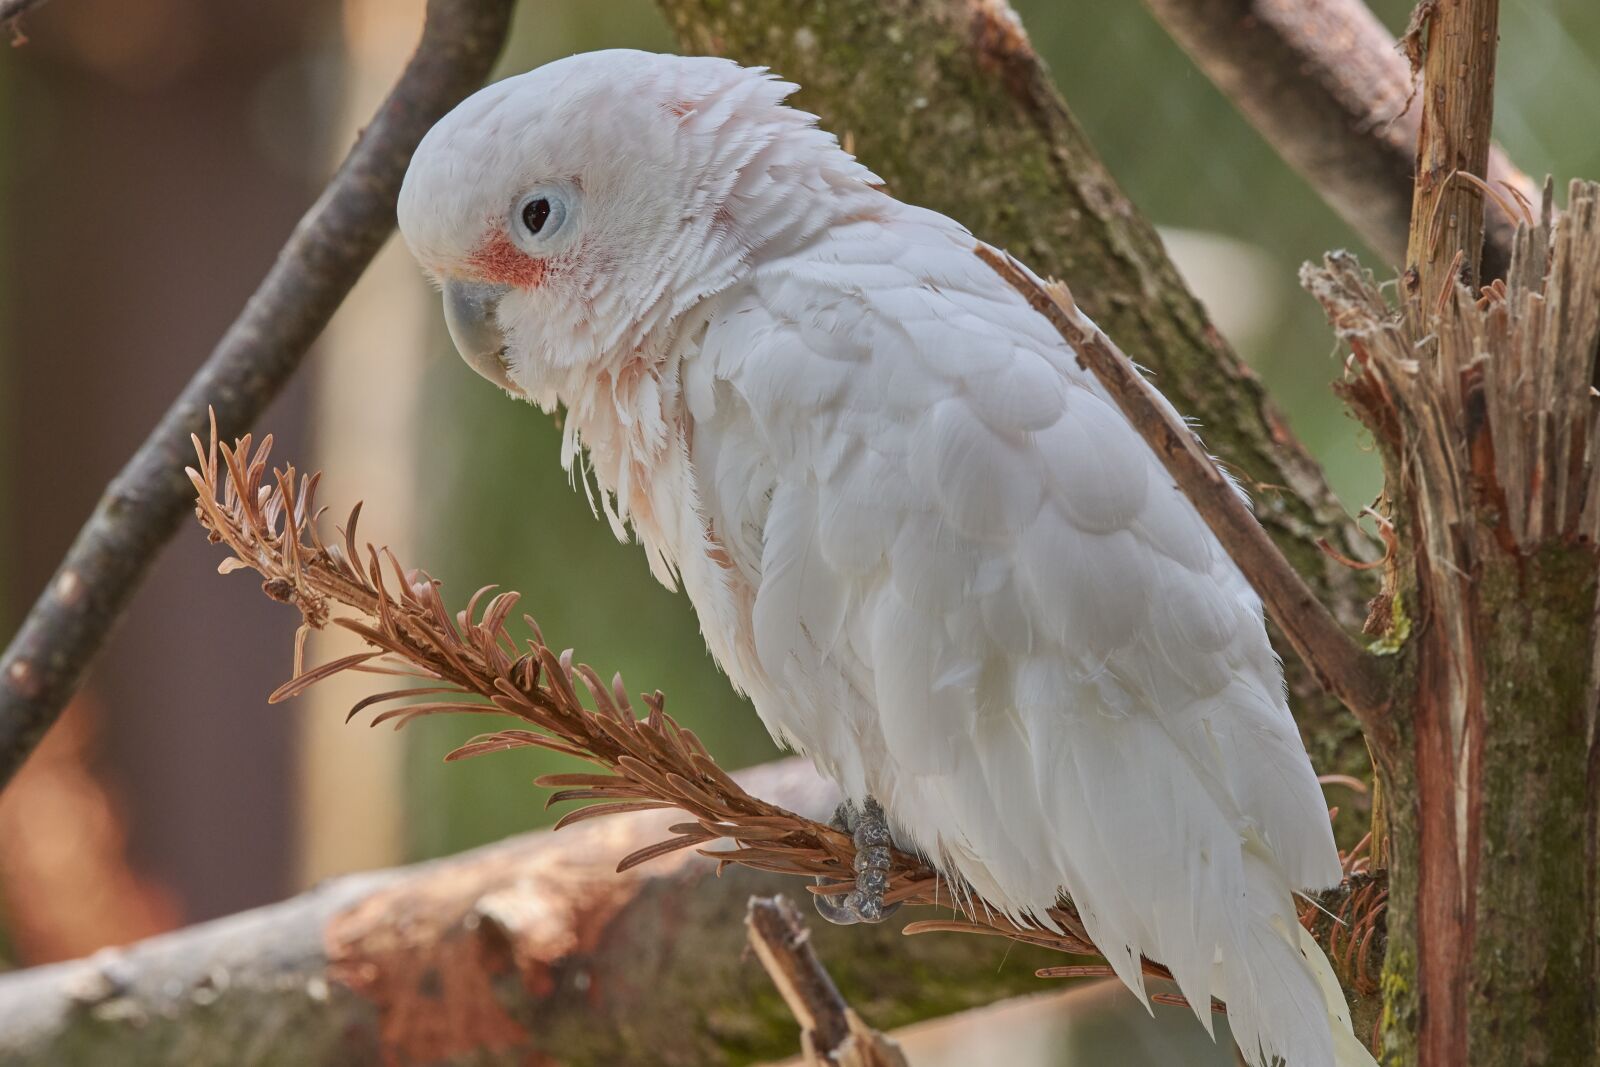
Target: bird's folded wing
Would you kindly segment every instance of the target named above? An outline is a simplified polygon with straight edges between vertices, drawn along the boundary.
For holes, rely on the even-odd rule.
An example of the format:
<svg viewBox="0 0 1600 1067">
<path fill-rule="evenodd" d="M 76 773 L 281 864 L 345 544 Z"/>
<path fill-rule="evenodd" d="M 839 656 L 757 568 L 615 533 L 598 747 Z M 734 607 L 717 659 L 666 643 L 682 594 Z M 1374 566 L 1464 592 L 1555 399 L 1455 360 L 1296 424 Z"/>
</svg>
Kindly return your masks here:
<svg viewBox="0 0 1600 1067">
<path fill-rule="evenodd" d="M 1259 838 L 1294 886 L 1329 884 L 1339 876 L 1323 802 L 1291 718 L 1256 598 L 1149 449 L 1045 322 L 971 254 L 973 239 L 942 217 L 896 205 L 888 216 L 834 229 L 797 255 L 757 267 L 750 281 L 720 298 L 683 376 L 694 428 L 691 457 L 706 518 L 753 597 L 753 648 L 781 707 L 762 712 L 826 764 L 883 774 L 916 801 L 893 806 L 925 848 L 934 845 L 996 903 L 1037 909 L 1064 880 L 1108 943 L 1123 976 L 1137 982 L 1137 953 L 1163 946 L 1192 988 L 1209 970 L 1223 915 L 1211 901 L 1240 883 L 1240 842 Z"/>
</svg>

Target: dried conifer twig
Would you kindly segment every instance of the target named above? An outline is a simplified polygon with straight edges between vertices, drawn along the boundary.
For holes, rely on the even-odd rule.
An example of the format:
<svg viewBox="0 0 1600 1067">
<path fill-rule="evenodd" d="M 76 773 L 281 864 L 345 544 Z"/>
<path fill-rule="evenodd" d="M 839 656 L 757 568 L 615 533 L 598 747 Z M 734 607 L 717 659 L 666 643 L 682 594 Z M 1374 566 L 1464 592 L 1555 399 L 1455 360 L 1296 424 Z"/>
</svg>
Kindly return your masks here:
<svg viewBox="0 0 1600 1067">
<path fill-rule="evenodd" d="M 197 516 L 212 540 L 233 551 L 219 571 L 256 570 L 268 597 L 297 606 L 306 622 L 296 646 L 295 675 L 269 697 L 274 703 L 297 695 L 322 680 L 349 670 L 400 679 L 399 687 L 359 701 L 350 717 L 390 702 L 423 698 L 421 703 L 397 703 L 371 716 L 370 724 L 393 723 L 397 728 L 426 715 L 483 713 L 511 715 L 527 725 L 480 735 L 446 756 L 452 760 L 529 746 L 559 752 L 594 763 L 602 772 L 543 775 L 536 784 L 555 789 L 548 802 L 594 801 L 565 815 L 555 826 L 629 810 L 676 807 L 691 818 L 670 827 L 673 837 L 622 858 L 620 870 L 679 849 L 695 848 L 720 862 L 833 882 L 812 892 L 847 891 L 853 880 L 853 845 L 849 835 L 752 797 L 715 763 L 698 738 L 667 715 L 661 692 L 644 696 L 645 714 L 636 712 L 619 675 L 606 684 L 594 670 L 547 646 L 533 618 L 521 616 L 531 636 L 519 645 L 507 629 L 519 594 L 480 588 L 454 616 L 444 606 L 439 583 L 421 571 L 407 570 L 390 551 L 358 543 L 359 504 L 334 541 L 324 541 L 318 525 L 317 475 L 301 476 L 292 466 L 268 471 L 272 439 L 244 436 L 231 448 L 219 441 L 214 424 L 209 445 L 194 439 L 200 466 L 187 472 L 197 492 Z M 909 932 L 956 928 L 998 935 L 1079 955 L 1100 955 L 1074 913 L 1063 907 L 1052 914 L 1062 932 L 1021 928 L 978 903 L 963 921 L 913 924 Z M 951 888 L 921 857 L 895 852 L 886 902 L 953 906 Z M 357 634 L 370 649 L 310 667 L 301 655 L 305 630 L 332 625 Z M 706 847 L 721 839 L 733 843 L 731 850 Z M 1166 976 L 1165 970 L 1151 963 L 1150 974 Z"/>
<path fill-rule="evenodd" d="M 660 691 L 643 696 L 644 715 L 635 709 L 619 674 L 606 683 L 593 669 L 549 648 L 534 619 L 521 615 L 530 636 L 519 643 L 508 628 L 519 594 L 480 588 L 458 614 L 447 611 L 437 582 L 424 572 L 406 569 L 390 551 L 358 542 L 359 504 L 352 510 L 338 540 L 323 540 L 315 498 L 319 475 L 301 476 L 292 466 L 268 471 L 271 438 L 242 437 L 231 447 L 221 443 L 213 422 L 209 444 L 193 439 L 199 466 L 186 471 L 197 492 L 196 514 L 212 540 L 233 552 L 218 571 L 256 570 L 269 597 L 298 607 L 305 621 L 295 648 L 294 676 L 271 695 L 272 702 L 289 699 L 328 677 L 351 671 L 401 679 L 395 688 L 358 701 L 349 717 L 397 701 L 368 720 L 400 727 L 421 717 L 442 714 L 502 714 L 521 719 L 524 725 L 479 735 L 447 756 L 450 761 L 528 746 L 559 752 L 594 764 L 600 772 L 546 774 L 536 784 L 555 789 L 548 802 L 591 801 L 563 816 L 555 826 L 626 811 L 677 807 L 690 817 L 669 827 L 671 837 L 623 857 L 619 871 L 680 849 L 692 848 L 722 863 L 826 881 L 806 888 L 816 893 L 846 892 L 853 883 L 853 844 L 849 835 L 753 797 L 717 765 L 694 733 L 671 719 Z M 989 934 L 1085 957 L 1103 957 L 1068 904 L 1052 910 L 1053 930 L 1016 924 L 982 902 L 956 892 L 923 858 L 895 850 L 885 902 L 950 907 L 962 903 L 963 918 L 911 923 L 905 933 L 944 931 Z M 360 636 L 370 649 L 309 667 L 302 655 L 306 631 L 334 625 Z M 1145 960 L 1142 969 L 1153 978 L 1171 978 L 1166 968 Z"/>
</svg>

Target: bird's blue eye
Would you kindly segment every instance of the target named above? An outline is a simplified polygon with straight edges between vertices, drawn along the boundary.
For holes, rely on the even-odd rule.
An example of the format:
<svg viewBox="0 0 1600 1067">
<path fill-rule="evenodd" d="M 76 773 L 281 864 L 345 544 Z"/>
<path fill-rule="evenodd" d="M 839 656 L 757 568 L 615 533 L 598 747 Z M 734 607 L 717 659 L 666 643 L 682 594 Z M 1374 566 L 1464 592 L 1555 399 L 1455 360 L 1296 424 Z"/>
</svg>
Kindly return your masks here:
<svg viewBox="0 0 1600 1067">
<path fill-rule="evenodd" d="M 530 246 L 544 246 L 562 230 L 569 216 L 568 198 L 564 190 L 545 188 L 527 193 L 518 204 L 513 215 L 516 227 L 522 240 Z"/>
</svg>

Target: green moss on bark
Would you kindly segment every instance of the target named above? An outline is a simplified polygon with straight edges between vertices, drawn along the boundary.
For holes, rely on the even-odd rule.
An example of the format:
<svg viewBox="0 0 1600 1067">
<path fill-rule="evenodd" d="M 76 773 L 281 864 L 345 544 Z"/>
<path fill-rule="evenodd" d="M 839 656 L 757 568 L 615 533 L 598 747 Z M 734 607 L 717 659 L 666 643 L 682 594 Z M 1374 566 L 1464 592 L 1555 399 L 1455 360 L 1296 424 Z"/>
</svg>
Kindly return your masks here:
<svg viewBox="0 0 1600 1067">
<path fill-rule="evenodd" d="M 1590 546 L 1552 544 L 1522 556 L 1490 551 L 1474 582 L 1484 714 L 1479 784 L 1480 828 L 1469 918 L 1472 944 L 1467 982 L 1470 1061 L 1476 1064 L 1595 1064 L 1600 1046 L 1596 946 L 1596 829 L 1600 808 L 1590 729 L 1592 719 L 1595 606 L 1600 589 L 1600 564 Z M 1417 805 L 1439 799 L 1422 797 L 1407 759 L 1384 784 L 1386 795 L 1399 799 L 1386 810 L 1390 877 L 1389 940 L 1382 984 L 1383 1063 L 1398 1066 L 1418 1063 L 1417 1037 L 1425 1005 L 1418 968 L 1422 954 L 1417 931 L 1421 834 Z M 1397 692 L 1417 692 L 1415 642 L 1403 647 Z M 1415 752 L 1417 740 L 1410 708 L 1398 705 L 1395 717 L 1404 754 Z"/>
<path fill-rule="evenodd" d="M 1590 546 L 1546 545 L 1532 556 L 1497 560 L 1480 581 L 1486 729 L 1482 756 L 1481 833 L 1475 914 L 1474 963 L 1469 979 L 1470 1047 L 1475 1063 L 1596 1063 L 1600 1032 L 1596 1008 L 1595 881 L 1596 786 L 1590 738 L 1597 567 Z"/>
</svg>

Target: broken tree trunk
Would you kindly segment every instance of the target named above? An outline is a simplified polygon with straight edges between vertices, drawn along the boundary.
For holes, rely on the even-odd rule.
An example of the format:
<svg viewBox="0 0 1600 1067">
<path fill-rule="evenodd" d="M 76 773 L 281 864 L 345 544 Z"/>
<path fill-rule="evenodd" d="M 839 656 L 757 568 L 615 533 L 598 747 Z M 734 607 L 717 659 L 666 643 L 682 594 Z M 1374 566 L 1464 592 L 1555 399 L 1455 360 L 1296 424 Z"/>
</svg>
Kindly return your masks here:
<svg viewBox="0 0 1600 1067">
<path fill-rule="evenodd" d="M 1600 585 L 1600 419 L 1591 387 L 1600 339 L 1600 185 L 1574 183 L 1566 213 L 1552 223 L 1548 192 L 1543 222 L 1519 234 L 1507 283 L 1480 298 L 1452 281 L 1438 301 L 1408 295 L 1396 311 L 1350 257 L 1336 254 L 1304 277 L 1353 355 L 1346 396 L 1374 433 L 1385 456 L 1390 507 L 1401 550 L 1389 569 L 1387 638 L 1400 669 L 1392 714 L 1399 743 L 1376 756 L 1387 803 L 1386 861 L 1390 869 L 1389 940 L 1383 983 L 1385 1063 L 1430 1066 L 1600 1063 L 1600 959 L 1596 953 L 1597 853 L 1600 801 L 1597 742 L 1596 598 Z"/>
</svg>

